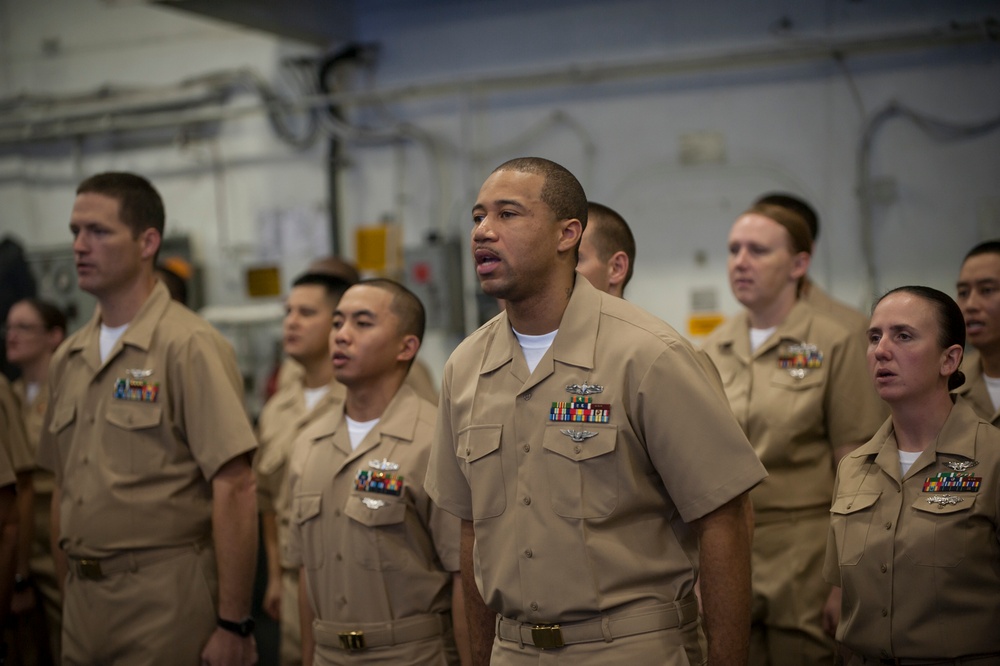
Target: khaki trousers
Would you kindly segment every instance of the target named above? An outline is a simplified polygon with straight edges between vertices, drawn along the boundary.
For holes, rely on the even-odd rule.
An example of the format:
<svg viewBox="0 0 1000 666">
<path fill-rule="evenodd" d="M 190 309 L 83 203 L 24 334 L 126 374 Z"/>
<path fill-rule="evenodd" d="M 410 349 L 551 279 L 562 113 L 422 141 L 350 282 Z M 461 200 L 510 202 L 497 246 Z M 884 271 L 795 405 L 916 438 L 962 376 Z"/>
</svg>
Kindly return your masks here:
<svg viewBox="0 0 1000 666">
<path fill-rule="evenodd" d="M 91 666 L 95 664 L 142 664 L 146 666 L 197 666 L 200 662 L 200 653 L 216 628 L 217 572 L 213 548 L 192 546 L 191 550 L 137 569 L 113 574 L 99 580 L 82 579 L 71 569 L 66 581 L 62 642 L 64 666 Z"/>
</svg>

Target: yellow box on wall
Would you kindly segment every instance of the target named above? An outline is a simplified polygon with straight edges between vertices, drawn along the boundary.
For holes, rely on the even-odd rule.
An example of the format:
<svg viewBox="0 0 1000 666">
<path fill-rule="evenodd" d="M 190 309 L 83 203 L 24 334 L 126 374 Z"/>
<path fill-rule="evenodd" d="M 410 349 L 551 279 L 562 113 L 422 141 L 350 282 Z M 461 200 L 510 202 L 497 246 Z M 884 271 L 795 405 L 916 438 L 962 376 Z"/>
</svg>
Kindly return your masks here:
<svg viewBox="0 0 1000 666">
<path fill-rule="evenodd" d="M 245 274 L 247 294 L 252 297 L 266 297 L 281 296 L 281 291 L 280 270 L 278 266 L 261 266 L 263 267 L 248 268 Z"/>
<path fill-rule="evenodd" d="M 403 264 L 402 231 L 399 225 L 395 223 L 386 223 L 377 225 L 358 227 L 355 231 L 355 238 L 357 265 L 358 270 L 363 273 L 387 276 L 398 274 L 402 270 Z"/>
</svg>

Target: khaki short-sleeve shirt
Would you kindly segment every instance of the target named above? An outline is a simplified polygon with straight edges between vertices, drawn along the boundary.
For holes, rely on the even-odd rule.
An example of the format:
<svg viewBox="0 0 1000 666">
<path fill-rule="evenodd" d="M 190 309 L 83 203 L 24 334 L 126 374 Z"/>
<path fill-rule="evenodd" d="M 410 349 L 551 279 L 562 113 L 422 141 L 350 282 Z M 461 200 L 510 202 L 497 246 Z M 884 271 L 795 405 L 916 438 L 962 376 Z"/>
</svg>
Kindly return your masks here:
<svg viewBox="0 0 1000 666">
<path fill-rule="evenodd" d="M 159 281 L 104 363 L 99 356 L 100 311 L 57 350 L 50 367 L 49 388 L 51 397 L 39 445 L 38 464 L 54 472 L 61 492 L 59 540 L 62 548 L 75 557 L 105 557 L 124 549 L 173 546 L 200 541 L 211 535 L 211 479 L 225 463 L 256 448 L 255 439 L 242 402 L 242 383 L 232 347 L 213 327 L 185 307 L 172 301 L 166 288 Z"/>
<path fill-rule="evenodd" d="M 12 386 L 20 405 L 33 461 L 36 466 L 32 478 L 33 489 L 36 496 L 51 496 L 54 488 L 54 474 L 37 466 L 37 457 L 38 445 L 44 420 L 44 415 L 49 401 L 48 388 L 47 384 L 43 383 L 39 386 L 33 400 L 28 400 L 28 387 L 22 378 L 15 381 Z"/>
<path fill-rule="evenodd" d="M 452 572 L 459 570 L 459 519 L 434 506 L 423 487 L 437 409 L 405 385 L 401 387 L 377 423 L 356 450 L 352 450 L 342 403 L 325 413 L 297 439 L 290 476 L 293 495 L 293 522 L 290 533 L 291 551 L 303 567 L 309 596 L 318 620 L 345 623 L 387 622 L 430 613 L 444 613 L 451 609 Z"/>
<path fill-rule="evenodd" d="M 287 384 L 265 404 L 258 421 L 258 434 L 259 448 L 254 462 L 258 491 L 258 506 L 261 511 L 275 511 L 278 532 L 278 541 L 282 568 L 290 569 L 296 566 L 288 557 L 287 549 L 292 500 L 287 480 L 288 460 L 295 440 L 301 432 L 321 416 L 343 402 L 345 391 L 344 386 L 332 379 L 328 390 L 308 412 L 302 386 L 298 381 Z"/>
<path fill-rule="evenodd" d="M 996 426 L 1000 426 L 1000 409 L 995 408 L 987 387 L 980 354 L 975 350 L 968 350 L 963 358 L 961 369 L 966 378 L 965 382 L 953 392 L 962 401 L 966 402 L 978 416 Z"/>
<path fill-rule="evenodd" d="M 1000 431 L 975 415 L 967 405 L 956 403 L 934 444 L 923 452 L 903 479 L 891 418 L 868 443 L 842 459 L 838 471 L 824 575 L 830 583 L 843 587 L 842 614 L 836 638 L 858 653 L 884 658 L 950 659 L 964 656 L 1000 653 L 1000 456 Z M 973 481 L 957 479 L 963 474 Z"/>
<path fill-rule="evenodd" d="M 25 426 L 19 401 L 6 377 L 0 376 L 0 432 L 3 438 L 3 445 L 7 452 L 16 473 L 32 471 L 35 467 L 35 463 Z"/>
<path fill-rule="evenodd" d="M 445 366 L 438 430 L 428 476 L 428 493 L 444 508 L 475 524 L 476 579 L 486 604 L 504 616 L 524 622 L 566 622 L 591 618 L 602 612 L 676 601 L 693 591 L 698 558 L 696 541 L 686 523 L 702 517 L 756 485 L 766 474 L 694 349 L 666 324 L 632 304 L 595 290 L 585 279 L 579 277 L 551 347 L 530 374 L 505 312 L 500 314 L 460 344 Z"/>
<path fill-rule="evenodd" d="M 751 493 L 758 519 L 765 518 L 764 512 L 829 508 L 834 476 L 833 452 L 837 446 L 868 441 L 888 414 L 872 386 L 866 366 L 866 340 L 860 330 L 842 324 L 799 301 L 770 338 L 751 354 L 748 321 L 745 311 L 727 321 L 710 335 L 703 345 L 719 370 L 732 410 L 770 476 Z"/>
<path fill-rule="evenodd" d="M 9 382 L 6 377 L 0 376 L 0 487 L 4 487 L 15 483 L 15 465 L 13 461 L 14 451 L 24 444 L 26 437 L 19 410 L 14 402 Z"/>
<path fill-rule="evenodd" d="M 800 299 L 808 304 L 815 310 L 823 313 L 839 321 L 846 326 L 857 331 L 866 331 L 869 325 L 870 317 L 834 298 L 814 282 L 810 281 L 803 290 Z"/>
</svg>

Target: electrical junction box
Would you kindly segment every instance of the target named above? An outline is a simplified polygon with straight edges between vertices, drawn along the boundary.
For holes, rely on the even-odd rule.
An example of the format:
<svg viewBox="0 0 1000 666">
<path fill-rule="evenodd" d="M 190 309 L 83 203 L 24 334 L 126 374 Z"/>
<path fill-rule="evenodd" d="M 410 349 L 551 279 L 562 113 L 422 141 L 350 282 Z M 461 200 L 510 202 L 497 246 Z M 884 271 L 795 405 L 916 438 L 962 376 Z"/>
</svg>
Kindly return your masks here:
<svg viewBox="0 0 1000 666">
<path fill-rule="evenodd" d="M 404 248 L 404 285 L 419 297 L 426 310 L 426 329 L 459 334 L 463 332 L 463 297 L 461 268 L 463 244 L 457 239 L 443 239 L 432 233 L 423 245 Z"/>
</svg>

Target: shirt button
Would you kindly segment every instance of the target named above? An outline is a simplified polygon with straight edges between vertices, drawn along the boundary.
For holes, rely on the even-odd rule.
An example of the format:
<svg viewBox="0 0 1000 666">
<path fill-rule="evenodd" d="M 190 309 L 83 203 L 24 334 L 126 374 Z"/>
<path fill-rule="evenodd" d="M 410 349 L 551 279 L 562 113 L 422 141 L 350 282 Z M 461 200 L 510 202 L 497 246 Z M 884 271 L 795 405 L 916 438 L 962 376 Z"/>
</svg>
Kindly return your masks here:
<svg viewBox="0 0 1000 666">
<path fill-rule="evenodd" d="M 525 557 L 530 558 L 533 556 L 532 550 L 529 548 L 525 548 L 524 553 Z"/>
<path fill-rule="evenodd" d="M 95 423 L 95 417 L 92 415 L 91 415 L 88 420 L 91 424 Z"/>
<path fill-rule="evenodd" d="M 77 498 L 76 503 L 78 506 L 83 504 L 83 499 L 81 498 Z"/>
<path fill-rule="evenodd" d="M 470 447 L 465 449 L 465 454 L 466 456 L 470 455 L 471 451 Z"/>
<path fill-rule="evenodd" d="M 523 446 L 524 453 L 525 452 L 530 452 L 530 444 L 525 443 Z"/>
<path fill-rule="evenodd" d="M 524 505 L 530 505 L 531 503 L 531 499 L 529 496 L 525 496 L 522 501 Z"/>
<path fill-rule="evenodd" d="M 336 553 L 335 556 L 335 560 L 339 562 L 340 561 L 342 561 L 342 556 L 340 553 Z"/>
<path fill-rule="evenodd" d="M 537 611 L 538 609 L 538 605 L 536 602 L 532 602 L 528 605 L 532 611 Z"/>
<path fill-rule="evenodd" d="M 341 513 L 339 509 L 335 509 L 334 512 L 334 516 L 336 517 L 340 517 Z"/>
<path fill-rule="evenodd" d="M 882 573 L 885 573 L 887 570 L 887 565 L 883 563 L 880 565 L 880 569 Z"/>
<path fill-rule="evenodd" d="M 885 529 L 887 530 L 891 529 L 892 524 L 891 521 L 885 523 Z"/>
<path fill-rule="evenodd" d="M 530 392 L 523 394 L 523 398 L 526 402 L 527 401 L 531 400 L 532 396 L 532 393 Z"/>
<path fill-rule="evenodd" d="M 339 601 L 341 605 L 347 605 L 347 601 L 346 597 L 342 596 L 343 597 L 340 597 Z"/>
<path fill-rule="evenodd" d="M 885 617 L 888 615 L 888 610 L 885 608 L 883 608 L 881 612 L 882 616 Z"/>
<path fill-rule="evenodd" d="M 579 445 L 575 445 L 574 448 L 574 452 L 578 454 L 582 451 L 582 447 Z"/>
</svg>

